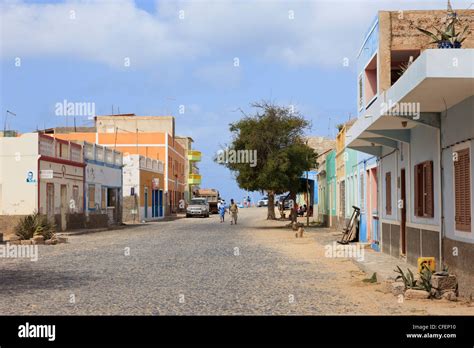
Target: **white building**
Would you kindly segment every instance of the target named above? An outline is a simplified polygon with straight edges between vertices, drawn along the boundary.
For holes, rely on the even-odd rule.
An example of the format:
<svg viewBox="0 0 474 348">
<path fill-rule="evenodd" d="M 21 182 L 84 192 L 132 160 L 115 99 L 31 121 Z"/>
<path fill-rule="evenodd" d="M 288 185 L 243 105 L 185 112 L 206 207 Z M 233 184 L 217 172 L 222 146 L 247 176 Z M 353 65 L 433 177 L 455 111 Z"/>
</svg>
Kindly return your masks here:
<svg viewBox="0 0 474 348">
<path fill-rule="evenodd" d="M 396 82 L 384 92 L 379 92 L 348 133 L 345 146 L 378 156 L 379 203 L 382 251 L 397 257 L 406 257 L 408 262 L 414 264 L 420 256 L 435 257 L 439 270 L 444 265 L 457 274 L 460 281 L 460 290 L 466 293 L 474 291 L 474 276 L 472 272 L 474 261 L 474 207 L 473 178 L 474 164 L 472 150 L 474 135 L 474 49 L 425 49 Z"/>
<path fill-rule="evenodd" d="M 7 234 L 11 234 L 16 223 L 21 217 L 37 211 L 41 214 L 45 214 L 56 223 L 58 230 L 82 227 L 83 221 L 83 201 L 84 165 L 81 145 L 36 133 L 27 133 L 17 137 L 6 137 L 0 138 L 0 228 Z"/>
<path fill-rule="evenodd" d="M 85 170 L 84 203 L 84 210 L 86 217 L 88 227 L 104 227 L 122 222 L 122 176 L 123 158 L 122 153 L 113 149 L 87 142 L 80 142 L 83 146 L 86 166 Z"/>
<path fill-rule="evenodd" d="M 167 194 L 165 190 L 164 165 L 162 161 L 146 157 L 141 155 L 133 154 L 124 156 L 123 161 L 124 165 L 123 172 L 123 221 L 132 221 L 136 222 L 162 219 L 167 213 L 165 205 Z"/>
</svg>

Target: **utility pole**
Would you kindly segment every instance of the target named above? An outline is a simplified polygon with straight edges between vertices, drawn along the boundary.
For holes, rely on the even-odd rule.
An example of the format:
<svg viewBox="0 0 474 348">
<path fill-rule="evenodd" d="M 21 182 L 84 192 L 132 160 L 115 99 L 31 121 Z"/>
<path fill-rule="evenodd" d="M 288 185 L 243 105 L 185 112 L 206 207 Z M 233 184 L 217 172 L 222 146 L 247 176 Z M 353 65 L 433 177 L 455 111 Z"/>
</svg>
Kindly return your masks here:
<svg viewBox="0 0 474 348">
<path fill-rule="evenodd" d="M 5 133 L 7 129 L 7 122 L 8 114 L 13 115 L 11 116 L 16 116 L 16 114 L 8 110 L 6 110 L 6 112 L 4 124 L 4 134 L 3 134 L 5 137 Z"/>
<path fill-rule="evenodd" d="M 309 172 L 307 169 L 306 174 L 306 179 L 307 197 L 307 206 L 306 211 L 307 223 L 307 227 L 309 227 L 309 211 L 310 205 L 309 188 Z"/>
</svg>

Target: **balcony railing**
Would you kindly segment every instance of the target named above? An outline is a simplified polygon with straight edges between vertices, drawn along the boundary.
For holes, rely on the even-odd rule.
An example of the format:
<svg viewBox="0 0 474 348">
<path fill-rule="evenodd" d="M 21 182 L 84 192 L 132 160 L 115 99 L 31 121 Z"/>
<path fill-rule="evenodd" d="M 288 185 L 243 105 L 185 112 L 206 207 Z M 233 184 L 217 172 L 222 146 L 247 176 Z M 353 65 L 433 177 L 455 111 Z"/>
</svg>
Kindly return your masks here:
<svg viewBox="0 0 474 348">
<path fill-rule="evenodd" d="M 202 155 L 200 151 L 195 150 L 191 150 L 189 151 L 188 152 L 188 160 L 191 161 L 201 161 L 201 155 Z"/>
<path fill-rule="evenodd" d="M 188 179 L 188 184 L 191 185 L 197 185 L 201 184 L 201 175 L 197 174 L 189 174 Z"/>
</svg>

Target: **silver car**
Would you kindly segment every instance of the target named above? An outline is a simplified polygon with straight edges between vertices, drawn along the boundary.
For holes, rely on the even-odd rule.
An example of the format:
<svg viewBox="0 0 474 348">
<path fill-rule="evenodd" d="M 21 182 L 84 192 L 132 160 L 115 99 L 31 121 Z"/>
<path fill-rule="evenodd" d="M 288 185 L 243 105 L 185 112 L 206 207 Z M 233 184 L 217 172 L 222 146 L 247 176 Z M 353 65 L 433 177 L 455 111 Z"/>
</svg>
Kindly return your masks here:
<svg viewBox="0 0 474 348">
<path fill-rule="evenodd" d="M 266 196 L 264 197 L 258 201 L 257 206 L 260 207 L 264 207 L 268 206 L 268 197 Z"/>
<path fill-rule="evenodd" d="M 194 216 L 209 217 L 209 205 L 206 198 L 193 198 L 190 202 L 186 210 L 186 217 L 188 218 Z"/>
</svg>

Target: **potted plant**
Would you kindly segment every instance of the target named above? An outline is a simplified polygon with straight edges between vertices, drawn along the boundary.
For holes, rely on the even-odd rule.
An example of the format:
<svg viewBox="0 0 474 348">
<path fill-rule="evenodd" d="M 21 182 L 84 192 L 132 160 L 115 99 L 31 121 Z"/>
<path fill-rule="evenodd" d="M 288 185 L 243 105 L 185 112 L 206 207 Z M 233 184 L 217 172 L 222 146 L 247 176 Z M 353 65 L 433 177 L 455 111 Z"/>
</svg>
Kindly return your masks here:
<svg viewBox="0 0 474 348">
<path fill-rule="evenodd" d="M 419 31 L 433 39 L 432 43 L 437 43 L 438 48 L 461 48 L 462 42 L 466 39 L 469 32 L 469 24 L 465 25 L 458 33 L 456 30 L 456 25 L 463 25 L 456 13 L 449 9 L 448 10 L 448 18 L 446 22 L 446 28 L 443 30 L 438 29 L 437 27 L 432 27 L 437 31 L 434 33 L 419 27 L 416 27 Z"/>
</svg>

